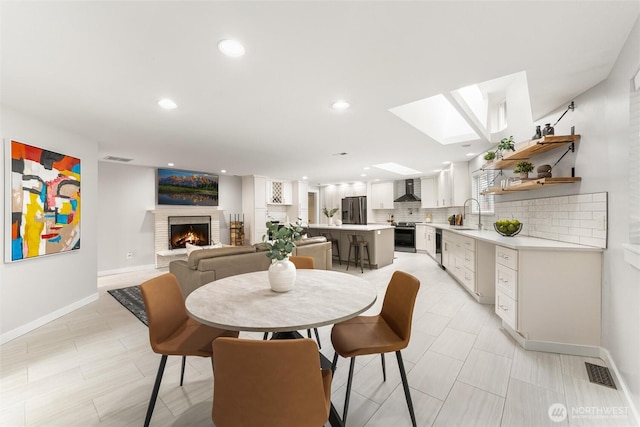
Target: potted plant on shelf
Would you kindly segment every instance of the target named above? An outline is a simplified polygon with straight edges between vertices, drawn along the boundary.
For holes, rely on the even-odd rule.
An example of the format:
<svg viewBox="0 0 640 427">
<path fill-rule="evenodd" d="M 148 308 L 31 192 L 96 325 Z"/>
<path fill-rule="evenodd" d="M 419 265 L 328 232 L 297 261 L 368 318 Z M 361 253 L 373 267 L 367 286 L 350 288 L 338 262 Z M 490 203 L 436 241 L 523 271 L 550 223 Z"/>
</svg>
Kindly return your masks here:
<svg viewBox="0 0 640 427">
<path fill-rule="evenodd" d="M 514 169 L 514 173 L 516 173 L 520 174 L 520 178 L 523 179 L 528 179 L 528 173 L 534 170 L 534 165 L 531 163 L 527 161 L 521 161 L 516 164 L 516 165 Z"/>
<path fill-rule="evenodd" d="M 496 157 L 496 152 L 494 151 L 489 151 L 484 155 L 484 159 L 489 162 L 492 162 Z"/>
<path fill-rule="evenodd" d="M 504 138 L 499 142 L 496 153 L 496 157 L 500 158 L 504 156 L 504 152 L 507 151 L 515 151 L 515 141 L 513 140 L 513 136 L 509 136 L 509 138 Z"/>
<path fill-rule="evenodd" d="M 294 225 L 290 223 L 285 225 L 275 224 L 271 222 L 266 223 L 268 234 L 263 236 L 263 241 L 266 248 L 266 256 L 272 260 L 272 264 L 269 267 L 268 272 L 269 282 L 272 290 L 279 292 L 286 292 L 291 290 L 295 282 L 296 274 L 296 270 L 294 265 L 288 258 L 295 246 L 295 242 L 301 239 L 303 229 L 299 218 Z M 271 237 L 269 240 L 267 236 Z"/>
<path fill-rule="evenodd" d="M 333 223 L 333 216 L 338 210 L 338 208 L 334 208 L 329 210 L 325 207 L 323 209 L 323 213 L 328 219 L 328 225 L 332 225 Z"/>
</svg>

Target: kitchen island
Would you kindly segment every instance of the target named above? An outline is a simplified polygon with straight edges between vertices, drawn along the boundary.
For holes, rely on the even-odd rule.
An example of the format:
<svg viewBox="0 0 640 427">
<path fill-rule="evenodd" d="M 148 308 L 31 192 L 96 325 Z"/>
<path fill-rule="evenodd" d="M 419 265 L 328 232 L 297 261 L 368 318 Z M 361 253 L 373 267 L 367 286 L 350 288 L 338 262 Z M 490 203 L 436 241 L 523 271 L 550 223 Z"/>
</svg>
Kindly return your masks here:
<svg viewBox="0 0 640 427">
<path fill-rule="evenodd" d="M 339 241 L 339 252 L 341 261 L 347 261 L 350 243 L 349 238 L 350 235 L 361 235 L 368 243 L 370 259 L 372 268 L 380 268 L 392 264 L 394 257 L 394 227 L 389 225 L 377 224 L 358 225 L 352 224 L 343 224 L 339 226 L 331 226 L 324 224 L 312 224 L 308 226 L 310 233 L 315 236 L 324 233 L 330 233 L 332 237 Z M 333 253 L 337 255 L 337 250 Z M 365 253 L 365 262 L 366 260 L 366 251 Z"/>
</svg>

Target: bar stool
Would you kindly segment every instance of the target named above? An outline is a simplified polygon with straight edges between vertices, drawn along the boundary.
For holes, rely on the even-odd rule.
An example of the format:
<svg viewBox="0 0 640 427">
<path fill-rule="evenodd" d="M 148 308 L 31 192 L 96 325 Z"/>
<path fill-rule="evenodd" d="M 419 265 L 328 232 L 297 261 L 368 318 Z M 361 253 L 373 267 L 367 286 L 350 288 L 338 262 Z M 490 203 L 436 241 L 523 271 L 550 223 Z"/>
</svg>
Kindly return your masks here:
<svg viewBox="0 0 640 427">
<path fill-rule="evenodd" d="M 335 244 L 337 257 L 339 262 L 339 265 L 341 265 L 340 250 L 340 243 L 338 239 L 334 239 L 331 234 L 330 232 L 323 232 L 319 234 L 325 237 L 327 241 L 331 243 L 333 249 L 333 245 Z"/>
<path fill-rule="evenodd" d="M 354 247 L 354 263 L 357 267 L 358 262 L 358 258 L 360 261 L 361 271 L 363 274 L 364 250 L 366 248 L 367 257 L 367 261 L 370 269 L 371 269 L 370 257 L 368 243 L 361 235 L 349 235 L 350 242 L 349 251 L 347 260 L 348 262 L 346 271 L 348 270 L 351 257 L 351 251 Z"/>
</svg>

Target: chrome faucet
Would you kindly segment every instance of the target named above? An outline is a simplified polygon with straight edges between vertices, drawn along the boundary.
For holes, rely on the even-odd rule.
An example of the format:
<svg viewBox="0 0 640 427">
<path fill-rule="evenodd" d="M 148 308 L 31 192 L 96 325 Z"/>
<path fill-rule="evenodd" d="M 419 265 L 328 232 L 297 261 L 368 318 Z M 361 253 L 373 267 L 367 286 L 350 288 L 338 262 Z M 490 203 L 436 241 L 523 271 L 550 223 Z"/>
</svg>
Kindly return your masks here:
<svg viewBox="0 0 640 427">
<path fill-rule="evenodd" d="M 481 209 L 480 204 L 478 200 L 474 198 L 470 198 L 466 200 L 465 201 L 463 205 L 463 219 L 466 219 L 466 203 L 469 201 L 475 201 L 478 205 L 478 230 L 482 230 L 481 215 Z"/>
</svg>

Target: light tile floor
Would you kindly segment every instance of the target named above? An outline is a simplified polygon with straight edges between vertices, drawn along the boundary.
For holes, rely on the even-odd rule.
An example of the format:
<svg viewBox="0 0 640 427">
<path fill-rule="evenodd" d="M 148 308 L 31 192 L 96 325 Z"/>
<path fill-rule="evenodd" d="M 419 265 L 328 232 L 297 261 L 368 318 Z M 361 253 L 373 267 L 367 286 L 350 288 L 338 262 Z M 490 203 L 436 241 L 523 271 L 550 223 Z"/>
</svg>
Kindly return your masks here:
<svg viewBox="0 0 640 427">
<path fill-rule="evenodd" d="M 416 304 L 411 342 L 403 354 L 419 426 L 634 426 L 632 415 L 605 415 L 602 411 L 613 410 L 624 413 L 626 405 L 621 392 L 589 383 L 583 361 L 605 364 L 602 360 L 522 350 L 503 330 L 491 306 L 481 305 L 424 254 L 397 253 L 393 266 L 362 273 L 352 266 L 348 273 L 360 275 L 377 287 L 380 298 L 368 313 L 375 314 L 379 311 L 386 286 L 393 271 L 399 269 L 415 275 L 422 282 Z M 150 350 L 146 327 L 110 296 L 105 290 L 134 285 L 165 271 L 153 270 L 98 278 L 100 299 L 0 347 L 0 426 L 138 426 L 142 425 L 160 357 Z M 387 355 L 387 382 L 382 381 L 379 357 L 358 357 L 356 367 L 347 426 L 392 427 L 411 426 L 394 355 Z M 169 358 L 151 426 L 211 426 L 212 373 L 209 359 L 189 357 L 184 387 L 179 387 L 180 357 Z M 349 362 L 341 359 L 333 383 L 333 401 L 341 414 Z M 569 417 L 560 423 L 552 422 L 547 413 L 553 403 L 563 403 L 569 410 Z M 320 328 L 322 352 L 331 359 L 330 327 Z M 240 336 L 261 339 L 262 335 L 244 333 Z M 346 267 L 335 264 L 335 269 L 344 271 Z"/>
</svg>

